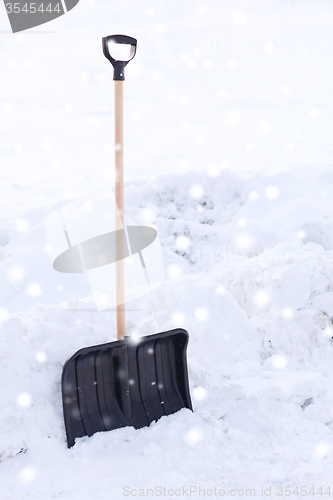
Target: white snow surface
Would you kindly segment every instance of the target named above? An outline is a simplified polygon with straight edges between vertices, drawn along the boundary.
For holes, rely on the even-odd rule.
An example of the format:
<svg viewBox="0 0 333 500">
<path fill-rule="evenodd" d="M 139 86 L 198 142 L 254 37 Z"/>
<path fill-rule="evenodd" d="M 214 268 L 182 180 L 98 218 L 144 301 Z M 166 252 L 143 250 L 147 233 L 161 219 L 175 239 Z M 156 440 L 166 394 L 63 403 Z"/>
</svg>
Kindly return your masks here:
<svg viewBox="0 0 333 500">
<path fill-rule="evenodd" d="M 0 19 L 2 114 L 0 121 L 1 203 L 0 230 L 0 471 L 2 499 L 126 499 L 126 492 L 148 495 L 147 489 L 161 488 L 163 498 L 173 498 L 178 488 L 184 498 L 200 499 L 198 488 L 223 490 L 255 488 L 255 497 L 262 497 L 262 488 L 272 488 L 270 498 L 280 498 L 278 487 L 331 490 L 333 457 L 333 213 L 332 118 L 333 48 L 333 4 L 328 1 L 155 1 L 81 1 L 73 11 L 32 33 L 8 34 L 8 21 L 3 11 Z M 62 412 L 60 379 L 63 363 L 76 349 L 116 339 L 114 311 L 97 312 L 86 275 L 54 272 L 48 253 L 44 223 L 50 213 L 72 200 L 106 195 L 113 188 L 113 95 L 112 72 L 101 52 L 101 36 L 119 32 L 138 37 L 138 55 L 127 67 L 125 86 L 125 119 L 126 217 L 131 223 L 156 227 L 162 245 L 167 279 L 158 289 L 128 304 L 126 325 L 128 334 L 146 335 L 182 326 L 189 332 L 188 365 L 190 388 L 194 411 L 185 409 L 139 430 L 124 428 L 79 439 L 73 448 L 67 449 Z"/>
</svg>

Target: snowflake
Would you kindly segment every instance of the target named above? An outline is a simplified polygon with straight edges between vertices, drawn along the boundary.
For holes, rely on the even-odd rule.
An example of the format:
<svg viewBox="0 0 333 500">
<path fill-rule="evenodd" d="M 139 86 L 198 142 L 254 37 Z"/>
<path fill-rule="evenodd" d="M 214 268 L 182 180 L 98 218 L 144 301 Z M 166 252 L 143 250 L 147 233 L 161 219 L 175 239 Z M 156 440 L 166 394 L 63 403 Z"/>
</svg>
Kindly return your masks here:
<svg viewBox="0 0 333 500">
<path fill-rule="evenodd" d="M 269 199 L 276 199 L 279 195 L 279 190 L 276 186 L 270 185 L 272 186 L 268 186 L 265 190 L 265 196 Z"/>
<path fill-rule="evenodd" d="M 192 392 L 195 399 L 199 401 L 205 399 L 207 394 L 205 389 L 203 387 L 199 386 L 198 386 L 194 388 Z"/>
<path fill-rule="evenodd" d="M 21 218 L 16 220 L 15 227 L 18 232 L 24 232 L 28 230 L 30 225 L 28 221 L 25 219 Z"/>
<path fill-rule="evenodd" d="M 183 325 L 185 321 L 185 317 L 183 313 L 179 312 L 177 312 L 173 314 L 171 319 L 172 321 L 175 325 Z"/>
<path fill-rule="evenodd" d="M 200 442 L 202 438 L 202 433 L 200 429 L 196 427 L 193 427 L 185 434 L 184 439 L 185 441 L 188 445 L 193 446 Z"/>
<path fill-rule="evenodd" d="M 39 284 L 35 283 L 31 283 L 27 288 L 27 293 L 32 297 L 36 297 L 42 294 L 42 290 Z"/>
<path fill-rule="evenodd" d="M 32 401 L 31 395 L 27 393 L 22 393 L 18 395 L 17 400 L 16 400 L 18 405 L 23 408 L 27 408 L 31 405 Z"/>
<path fill-rule="evenodd" d="M 198 199 L 202 197 L 204 192 L 202 186 L 198 185 L 193 185 L 191 188 L 190 193 L 193 198 Z"/>
<path fill-rule="evenodd" d="M 195 314 L 196 319 L 200 320 L 198 321 L 203 321 L 207 319 L 209 314 L 209 312 L 207 308 L 203 307 L 200 307 L 196 309 Z"/>
</svg>

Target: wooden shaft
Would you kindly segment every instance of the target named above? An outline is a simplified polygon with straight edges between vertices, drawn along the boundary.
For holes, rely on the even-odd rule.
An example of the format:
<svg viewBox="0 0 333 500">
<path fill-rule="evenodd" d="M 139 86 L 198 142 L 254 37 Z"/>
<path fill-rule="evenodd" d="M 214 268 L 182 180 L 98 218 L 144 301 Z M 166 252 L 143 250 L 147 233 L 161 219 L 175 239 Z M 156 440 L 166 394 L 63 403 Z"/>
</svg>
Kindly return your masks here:
<svg viewBox="0 0 333 500">
<path fill-rule="evenodd" d="M 115 197 L 116 205 L 115 209 L 116 233 L 116 298 L 117 320 L 117 339 L 119 340 L 125 336 L 125 284 L 124 261 L 124 248 L 125 242 L 124 221 L 124 186 L 123 163 L 123 81 L 115 81 Z"/>
</svg>

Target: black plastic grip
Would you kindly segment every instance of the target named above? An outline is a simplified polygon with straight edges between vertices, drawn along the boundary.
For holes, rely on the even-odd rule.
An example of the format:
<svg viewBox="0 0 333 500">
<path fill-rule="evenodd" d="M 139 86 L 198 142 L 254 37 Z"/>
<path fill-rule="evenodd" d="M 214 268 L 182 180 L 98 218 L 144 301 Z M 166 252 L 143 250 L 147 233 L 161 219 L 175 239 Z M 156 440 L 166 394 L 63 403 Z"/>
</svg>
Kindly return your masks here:
<svg viewBox="0 0 333 500">
<path fill-rule="evenodd" d="M 102 42 L 103 52 L 105 56 L 111 63 L 114 69 L 113 81 L 114 80 L 122 81 L 125 80 L 125 72 L 124 70 L 129 61 L 133 59 L 136 53 L 137 41 L 135 38 L 124 35 L 110 35 L 112 36 L 103 37 Z M 117 60 L 112 57 L 109 50 L 109 43 L 111 42 L 118 44 L 124 44 L 131 45 L 131 57 L 127 61 Z"/>
</svg>

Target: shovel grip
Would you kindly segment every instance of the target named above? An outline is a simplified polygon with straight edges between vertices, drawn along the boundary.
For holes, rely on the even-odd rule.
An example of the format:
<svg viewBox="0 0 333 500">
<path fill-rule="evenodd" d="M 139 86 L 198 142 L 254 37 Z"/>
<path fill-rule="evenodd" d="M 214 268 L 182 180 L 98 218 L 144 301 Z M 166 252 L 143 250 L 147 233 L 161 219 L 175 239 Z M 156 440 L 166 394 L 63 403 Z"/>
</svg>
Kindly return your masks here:
<svg viewBox="0 0 333 500">
<path fill-rule="evenodd" d="M 129 61 L 133 59 L 136 53 L 137 41 L 135 38 L 124 35 L 110 35 L 112 36 L 103 37 L 102 42 L 103 52 L 105 56 L 111 63 L 114 69 L 113 80 L 120 81 L 125 80 L 125 76 L 124 72 L 125 68 Z M 110 49 L 109 45 L 113 43 L 116 44 L 127 45 L 131 45 L 130 57 L 126 60 L 120 60 L 113 57 L 110 53 Z"/>
</svg>

